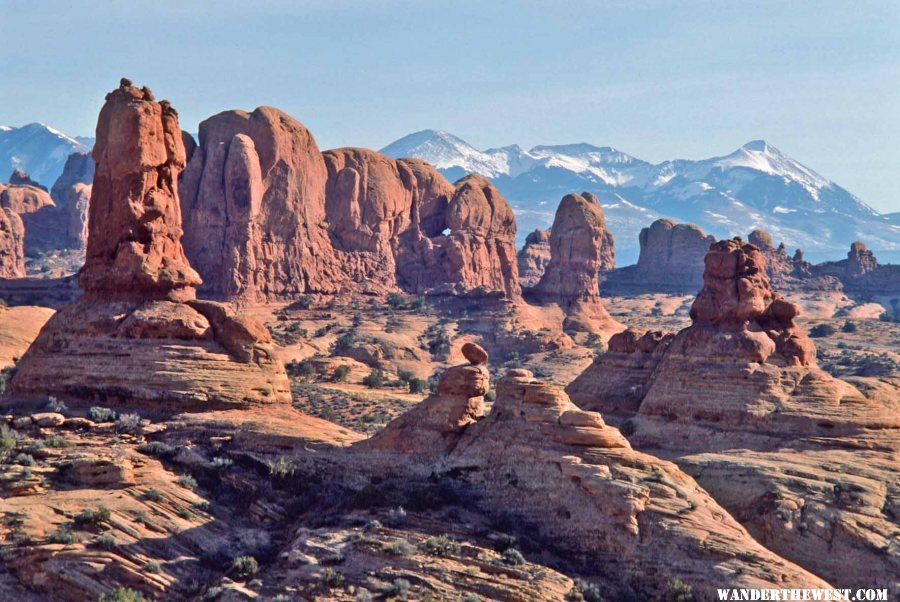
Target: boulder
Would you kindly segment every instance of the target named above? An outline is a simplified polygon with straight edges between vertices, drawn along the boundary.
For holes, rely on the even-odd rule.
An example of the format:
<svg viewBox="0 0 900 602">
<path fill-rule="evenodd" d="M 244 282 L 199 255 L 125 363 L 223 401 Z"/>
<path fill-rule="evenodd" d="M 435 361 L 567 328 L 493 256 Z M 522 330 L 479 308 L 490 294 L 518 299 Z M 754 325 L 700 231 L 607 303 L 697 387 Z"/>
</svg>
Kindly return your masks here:
<svg viewBox="0 0 900 602">
<path fill-rule="evenodd" d="M 24 251 L 26 255 L 33 255 L 44 250 L 57 247 L 56 240 L 59 235 L 59 214 L 53 201 L 46 189 L 30 179 L 28 175 L 20 170 L 14 170 L 7 185 L 0 185 L 0 208 L 16 213 L 21 219 L 24 229 Z"/>
</svg>

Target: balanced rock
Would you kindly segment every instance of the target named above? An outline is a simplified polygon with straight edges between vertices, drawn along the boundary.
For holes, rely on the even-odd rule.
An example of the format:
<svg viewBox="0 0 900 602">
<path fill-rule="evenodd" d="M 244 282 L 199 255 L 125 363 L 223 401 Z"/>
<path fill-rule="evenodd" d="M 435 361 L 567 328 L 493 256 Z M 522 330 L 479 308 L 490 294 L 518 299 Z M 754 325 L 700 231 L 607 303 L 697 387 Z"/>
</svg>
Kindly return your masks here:
<svg viewBox="0 0 900 602">
<path fill-rule="evenodd" d="M 150 101 L 148 92 L 125 82 L 107 96 L 99 118 L 93 156 L 97 166 L 91 196 L 86 261 L 79 275 L 84 297 L 53 315 L 21 360 L 8 391 L 15 397 L 55 396 L 61 399 L 111 401 L 136 404 L 150 402 L 209 405 L 289 402 L 289 382 L 266 329 L 250 318 L 238 315 L 228 306 L 194 299 L 200 278 L 187 261 L 181 246 L 181 216 L 178 194 L 178 175 L 185 163 L 185 153 L 176 113 L 167 102 Z"/>
<path fill-rule="evenodd" d="M 676 461 L 771 550 L 832 582 L 855 587 L 877 586 L 900 592 L 900 551 L 882 547 L 885 535 L 900 528 L 900 515 L 887 500 L 900 486 L 893 468 L 900 446 L 900 419 L 891 400 L 868 399 L 850 384 L 834 378 L 817 367 L 813 343 L 794 321 L 799 309 L 771 289 L 765 267 L 765 256 L 756 246 L 729 239 L 712 245 L 706 258 L 703 288 L 691 308 L 692 325 L 674 335 L 626 333 L 611 341 L 610 348 L 566 388 L 579 407 L 601 411 L 614 424 L 626 424 L 632 445 Z M 855 505 L 848 505 L 842 491 L 854 490 Z"/>
<path fill-rule="evenodd" d="M 473 365 L 477 366 L 486 363 L 488 360 L 488 354 L 481 346 L 470 342 L 468 342 L 462 345 L 461 351 L 466 360 L 467 360 Z"/>
<path fill-rule="evenodd" d="M 576 330 L 593 330 L 622 329 L 608 315 L 600 302 L 599 273 L 606 257 L 612 256 L 613 238 L 607 228 L 605 218 L 597 198 L 589 193 L 579 195 L 571 194 L 564 197 L 558 207 L 550 236 L 551 257 L 539 282 L 530 292 L 531 296 L 540 301 L 558 303 L 567 314 L 566 328 Z"/>
<path fill-rule="evenodd" d="M 540 281 L 551 258 L 550 231 L 537 229 L 527 235 L 524 245 L 517 255 L 518 267 L 520 282 L 523 287 L 533 287 Z"/>
</svg>

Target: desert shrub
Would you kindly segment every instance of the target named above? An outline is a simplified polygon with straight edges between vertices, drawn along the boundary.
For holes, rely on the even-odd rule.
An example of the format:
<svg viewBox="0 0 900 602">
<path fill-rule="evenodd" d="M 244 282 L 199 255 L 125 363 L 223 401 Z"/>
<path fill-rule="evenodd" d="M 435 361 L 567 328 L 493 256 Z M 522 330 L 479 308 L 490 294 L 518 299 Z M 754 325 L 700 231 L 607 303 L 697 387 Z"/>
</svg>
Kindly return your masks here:
<svg viewBox="0 0 900 602">
<path fill-rule="evenodd" d="M 666 590 L 661 599 L 664 602 L 692 602 L 694 599 L 692 587 L 679 579 L 672 579 L 667 584 Z"/>
<path fill-rule="evenodd" d="M 346 558 L 343 554 L 339 553 L 333 553 L 325 556 L 320 559 L 320 563 L 324 565 L 336 565 L 341 564 L 345 562 Z"/>
<path fill-rule="evenodd" d="M 603 602 L 604 599 L 597 585 L 591 583 L 581 579 L 576 579 L 572 588 L 567 594 L 565 599 L 569 602 Z"/>
<path fill-rule="evenodd" d="M 397 527 L 404 524 L 407 518 L 407 513 L 401 505 L 396 508 L 394 508 L 389 511 L 388 516 L 386 520 L 389 525 L 393 527 Z"/>
<path fill-rule="evenodd" d="M 361 588 L 357 592 L 354 598 L 354 602 L 373 602 L 374 598 L 373 596 L 367 589 Z"/>
<path fill-rule="evenodd" d="M 226 470 L 232 466 L 234 461 L 229 458 L 225 457 L 215 457 L 212 461 L 211 465 L 215 470 L 222 471 Z"/>
<path fill-rule="evenodd" d="M 158 502 L 162 500 L 162 493 L 158 489 L 154 488 L 150 488 L 145 492 L 143 496 L 146 500 L 154 502 Z"/>
<path fill-rule="evenodd" d="M 467 593 L 462 597 L 461 602 L 483 602 L 481 597 L 476 594 L 472 593 Z"/>
<path fill-rule="evenodd" d="M 354 345 L 356 341 L 356 337 L 354 333 L 350 332 L 346 332 L 339 337 L 338 338 L 335 344 L 335 350 L 346 350 L 351 349 Z"/>
<path fill-rule="evenodd" d="M 98 547 L 105 550 L 113 550 L 117 546 L 115 539 L 111 534 L 106 533 L 101 535 L 94 540 L 94 544 Z"/>
<path fill-rule="evenodd" d="M 427 553 L 435 556 L 444 557 L 450 556 L 455 554 L 459 554 L 460 550 L 460 544 L 453 541 L 445 535 L 430 537 L 424 542 L 424 548 Z"/>
<path fill-rule="evenodd" d="M 484 396 L 485 401 L 494 402 L 496 399 L 497 394 L 495 389 L 489 389 Z"/>
<path fill-rule="evenodd" d="M 344 582 L 344 575 L 330 567 L 326 567 L 323 572 L 321 577 L 323 584 L 330 588 L 336 588 L 341 586 Z"/>
<path fill-rule="evenodd" d="M 846 320 L 842 326 L 841 331 L 845 333 L 853 333 L 857 331 L 857 325 L 849 320 Z"/>
<path fill-rule="evenodd" d="M 96 406 L 92 406 L 89 411 L 89 415 L 92 420 L 97 423 L 111 422 L 116 420 L 117 414 L 113 409 Z"/>
<path fill-rule="evenodd" d="M 141 453 L 158 457 L 167 457 L 172 455 L 176 452 L 176 448 L 160 441 L 152 441 L 138 445 L 137 451 Z"/>
<path fill-rule="evenodd" d="M 411 585 L 409 581 L 401 578 L 396 578 L 393 582 L 389 592 L 392 595 L 404 598 L 408 595 Z"/>
<path fill-rule="evenodd" d="M 425 394 L 428 390 L 428 383 L 425 379 L 417 378 L 413 378 L 408 381 L 409 391 L 410 393 L 419 394 Z"/>
<path fill-rule="evenodd" d="M 349 365 L 340 365 L 335 368 L 333 372 L 333 381 L 338 382 L 344 382 L 347 380 L 349 373 L 351 369 Z"/>
<path fill-rule="evenodd" d="M 12 378 L 15 373 L 16 369 L 14 366 L 8 366 L 0 369 L 0 394 L 5 393 L 6 385 Z"/>
<path fill-rule="evenodd" d="M 70 525 L 64 525 L 59 528 L 50 534 L 49 539 L 50 543 L 71 544 L 77 542 L 77 537 Z"/>
<path fill-rule="evenodd" d="M 885 353 L 880 355 L 866 355 L 857 360 L 854 375 L 859 376 L 870 376 L 874 377 L 881 376 L 889 376 L 896 371 L 900 370 L 900 365 Z"/>
<path fill-rule="evenodd" d="M 835 334 L 836 330 L 832 325 L 826 323 L 822 323 L 814 326 L 809 330 L 809 336 L 811 337 L 818 338 L 827 337 Z"/>
<path fill-rule="evenodd" d="M 384 386 L 387 380 L 387 379 L 384 373 L 381 369 L 376 368 L 369 372 L 371 373 L 362 379 L 362 384 L 370 388 L 380 388 Z"/>
<path fill-rule="evenodd" d="M 427 302 L 425 296 L 419 296 L 410 303 L 410 308 L 416 311 L 424 311 L 427 307 Z"/>
<path fill-rule="evenodd" d="M 178 477 L 177 481 L 180 486 L 190 490 L 194 490 L 198 487 L 198 483 L 194 477 L 190 475 L 185 474 Z"/>
<path fill-rule="evenodd" d="M 68 448 L 74 445 L 64 437 L 60 435 L 52 435 L 43 441 L 43 446 L 56 449 L 61 449 Z"/>
<path fill-rule="evenodd" d="M 140 434 L 142 429 L 140 415 L 133 413 L 126 413 L 118 416 L 115 422 L 115 428 L 118 433 Z"/>
<path fill-rule="evenodd" d="M 266 463 L 268 470 L 270 476 L 276 478 L 283 479 L 291 476 L 295 473 L 297 468 L 294 463 L 282 456 L 275 461 L 269 460 Z"/>
<path fill-rule="evenodd" d="M 286 364 L 286 370 L 290 376 L 297 377 L 310 378 L 316 375 L 316 371 L 315 364 L 309 360 L 305 360 L 303 361 L 292 361 Z"/>
<path fill-rule="evenodd" d="M 900 314 L 896 314 L 886 311 L 879 315 L 879 320 L 883 322 L 893 323 L 894 322 L 900 322 Z"/>
<path fill-rule="evenodd" d="M 505 550 L 502 555 L 502 559 L 504 563 L 514 566 L 524 565 L 526 561 L 523 555 L 516 548 L 510 547 Z"/>
<path fill-rule="evenodd" d="M 144 600 L 143 596 L 140 592 L 130 588 L 122 587 L 116 587 L 116 588 L 99 596 L 98 602 L 141 602 Z"/>
<path fill-rule="evenodd" d="M 402 556 L 407 556 L 411 555 L 415 552 L 416 548 L 405 539 L 398 539 L 384 546 L 384 550 L 391 555 Z"/>
<path fill-rule="evenodd" d="M 108 508 L 101 506 L 98 510 L 88 509 L 84 509 L 82 512 L 75 516 L 74 520 L 77 525 L 95 525 L 110 521 L 111 517 L 111 513 Z"/>
<path fill-rule="evenodd" d="M 54 397 L 50 396 L 46 405 L 46 409 L 51 412 L 62 413 L 68 410 L 67 404 L 64 402 L 59 400 Z"/>
<path fill-rule="evenodd" d="M 149 561 L 142 566 L 140 570 L 143 572 L 154 574 L 157 574 L 161 572 L 161 565 L 157 562 L 153 561 Z"/>
<path fill-rule="evenodd" d="M 233 559 L 230 572 L 237 580 L 244 580 L 258 572 L 259 568 L 258 562 L 253 556 L 243 555 Z"/>
<path fill-rule="evenodd" d="M 29 454 L 23 453 L 19 453 L 13 460 L 14 463 L 23 466 L 34 466 L 36 463 L 35 459 Z"/>
<path fill-rule="evenodd" d="M 6 460 L 15 448 L 17 444 L 17 440 L 15 436 L 15 432 L 10 429 L 6 424 L 0 424 L 0 461 L 6 461 Z"/>
<path fill-rule="evenodd" d="M 403 295 L 399 293 L 393 292 L 388 294 L 387 298 L 387 302 L 388 306 L 394 309 L 403 309 L 407 307 L 409 303 L 408 299 Z"/>
</svg>

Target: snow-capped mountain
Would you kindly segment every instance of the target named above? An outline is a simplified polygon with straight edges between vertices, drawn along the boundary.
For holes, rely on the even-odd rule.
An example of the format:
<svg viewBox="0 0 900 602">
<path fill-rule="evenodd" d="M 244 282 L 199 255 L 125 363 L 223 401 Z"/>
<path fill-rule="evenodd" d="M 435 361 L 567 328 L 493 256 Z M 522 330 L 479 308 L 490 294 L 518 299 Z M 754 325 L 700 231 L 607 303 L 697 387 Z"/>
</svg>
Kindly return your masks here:
<svg viewBox="0 0 900 602">
<path fill-rule="evenodd" d="M 900 228 L 894 219 L 883 217 L 851 193 L 762 140 L 751 141 L 728 155 L 702 160 L 673 160 L 654 165 L 611 147 L 599 147 L 585 143 L 549 146 L 543 145 L 526 150 L 516 145 L 479 151 L 461 139 L 445 132 L 427 130 L 402 138 L 381 151 L 391 157 L 414 156 L 430 162 L 452 179 L 474 172 L 490 177 L 519 215 L 520 238 L 533 228 L 550 226 L 558 201 L 569 192 L 591 191 L 599 196 L 615 237 L 620 266 L 637 259 L 639 230 L 660 216 L 693 223 L 720 237 L 744 235 L 756 227 L 768 230 L 776 241 L 783 241 L 790 247 L 800 247 L 812 258 L 833 258 L 844 254 L 853 240 L 862 239 L 873 249 L 900 253 Z"/>
<path fill-rule="evenodd" d="M 67 157 L 74 152 L 89 152 L 93 139 L 78 140 L 42 123 L 32 123 L 21 127 L 0 126 L 0 181 L 5 181 L 14 169 L 23 169 L 34 179 L 49 189 L 61 173 Z"/>
</svg>

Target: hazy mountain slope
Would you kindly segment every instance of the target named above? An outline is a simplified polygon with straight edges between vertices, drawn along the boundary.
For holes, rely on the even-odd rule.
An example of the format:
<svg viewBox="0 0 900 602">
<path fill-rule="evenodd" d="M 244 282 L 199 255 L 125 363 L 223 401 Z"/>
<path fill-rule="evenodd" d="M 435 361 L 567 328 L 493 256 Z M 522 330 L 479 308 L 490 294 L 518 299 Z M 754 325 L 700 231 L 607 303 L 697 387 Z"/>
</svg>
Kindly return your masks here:
<svg viewBox="0 0 900 602">
<path fill-rule="evenodd" d="M 21 127 L 0 126 L 0 181 L 5 181 L 14 169 L 23 169 L 35 180 L 49 188 L 61 174 L 67 157 L 74 152 L 88 152 L 92 139 L 77 140 L 51 127 L 41 123 L 32 123 Z"/>
</svg>

